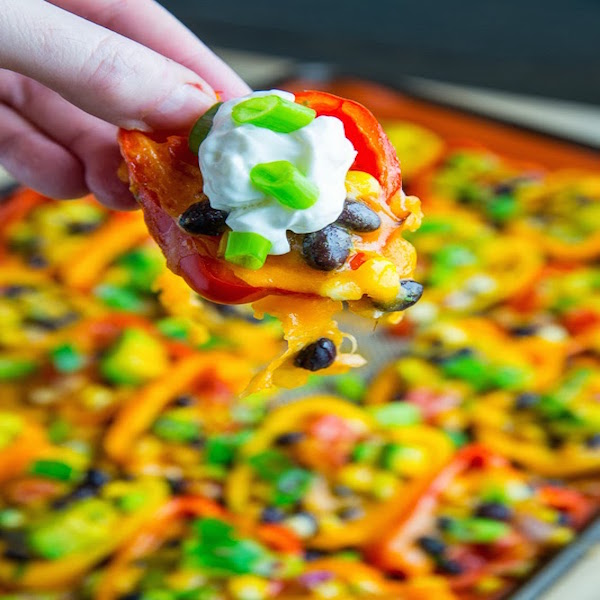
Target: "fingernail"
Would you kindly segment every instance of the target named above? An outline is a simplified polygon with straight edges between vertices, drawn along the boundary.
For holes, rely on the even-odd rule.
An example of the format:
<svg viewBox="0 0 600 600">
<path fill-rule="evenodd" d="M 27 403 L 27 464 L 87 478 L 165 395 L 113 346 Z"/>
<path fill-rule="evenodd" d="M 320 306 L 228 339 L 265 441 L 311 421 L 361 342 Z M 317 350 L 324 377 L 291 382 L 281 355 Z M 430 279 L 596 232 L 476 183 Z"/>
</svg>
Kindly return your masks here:
<svg viewBox="0 0 600 600">
<path fill-rule="evenodd" d="M 215 96 L 200 89 L 195 84 L 186 84 L 177 88 L 161 102 L 142 117 L 144 125 L 153 129 L 166 129 L 171 128 L 175 129 L 187 126 L 196 120 L 200 115 L 217 101 Z"/>
</svg>

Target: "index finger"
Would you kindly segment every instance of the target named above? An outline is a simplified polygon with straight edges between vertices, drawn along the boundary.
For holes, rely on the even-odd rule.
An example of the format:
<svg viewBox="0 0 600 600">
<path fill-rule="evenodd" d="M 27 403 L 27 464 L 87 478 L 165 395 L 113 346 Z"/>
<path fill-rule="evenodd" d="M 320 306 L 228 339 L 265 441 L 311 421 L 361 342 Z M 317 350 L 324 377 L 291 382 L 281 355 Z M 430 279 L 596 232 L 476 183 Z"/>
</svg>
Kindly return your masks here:
<svg viewBox="0 0 600 600">
<path fill-rule="evenodd" d="M 153 0 L 48 0 L 53 4 L 66 10 L 136 41 L 181 64 L 198 74 L 225 100 L 250 93 L 250 88 L 226 63 L 219 58 L 186 27 L 163 7 Z"/>
</svg>

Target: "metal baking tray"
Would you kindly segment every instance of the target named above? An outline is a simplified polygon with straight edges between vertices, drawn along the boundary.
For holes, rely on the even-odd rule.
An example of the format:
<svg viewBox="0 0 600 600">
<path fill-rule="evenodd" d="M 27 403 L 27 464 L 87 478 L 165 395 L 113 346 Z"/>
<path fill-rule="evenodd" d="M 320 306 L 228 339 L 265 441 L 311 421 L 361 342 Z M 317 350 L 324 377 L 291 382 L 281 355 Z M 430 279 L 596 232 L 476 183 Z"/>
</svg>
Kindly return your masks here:
<svg viewBox="0 0 600 600">
<path fill-rule="evenodd" d="M 551 167 L 562 165 L 572 167 L 593 168 L 598 166 L 598 152 L 591 147 L 549 134 L 446 105 L 440 102 L 422 98 L 408 90 L 395 90 L 403 99 L 396 114 L 380 113 L 373 107 L 380 118 L 401 118 L 414 121 L 437 132 L 439 123 L 446 123 L 443 133 L 446 138 L 460 132 L 460 139 L 474 138 L 483 135 L 483 142 L 491 149 L 509 156 L 511 144 L 516 147 L 538 148 L 543 149 L 541 161 L 538 155 L 537 160 Z M 538 600 L 595 545 L 600 543 L 600 515 L 581 531 L 574 541 L 544 562 L 520 585 L 507 596 L 505 600 Z M 374 329 L 373 324 L 348 313 L 344 313 L 339 320 L 341 327 L 355 336 L 362 353 L 369 363 L 357 372 L 368 380 L 384 365 L 405 352 L 405 345 L 400 339 L 385 335 Z M 301 80 L 303 86 L 327 90 L 338 91 L 334 82 Z M 0 184 L 0 203 L 16 188 L 14 184 Z M 282 400 L 289 400 L 306 392 L 293 390 L 282 394 Z M 273 87 L 285 88 L 292 80 L 274 82 Z"/>
</svg>

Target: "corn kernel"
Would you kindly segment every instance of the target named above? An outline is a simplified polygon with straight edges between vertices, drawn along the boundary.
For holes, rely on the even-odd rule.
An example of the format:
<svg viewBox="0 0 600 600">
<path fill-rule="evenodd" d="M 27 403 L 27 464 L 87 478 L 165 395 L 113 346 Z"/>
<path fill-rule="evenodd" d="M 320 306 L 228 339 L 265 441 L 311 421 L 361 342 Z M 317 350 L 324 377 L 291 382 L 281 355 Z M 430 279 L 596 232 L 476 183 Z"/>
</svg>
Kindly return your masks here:
<svg viewBox="0 0 600 600">
<path fill-rule="evenodd" d="M 378 181 L 370 174 L 360 171 L 349 171 L 346 176 L 346 190 L 349 197 L 355 199 L 370 200 L 377 201 L 381 193 L 381 187 Z"/>
<path fill-rule="evenodd" d="M 551 534 L 548 538 L 548 543 L 552 545 L 560 546 L 565 545 L 571 542 L 575 536 L 574 531 L 567 527 L 557 527 Z"/>
<path fill-rule="evenodd" d="M 231 578 L 228 583 L 228 590 L 234 600 L 263 600 L 268 597 L 270 584 L 268 580 L 252 575 L 241 575 L 236 577 Z"/>
<path fill-rule="evenodd" d="M 380 471 L 374 476 L 371 490 L 371 494 L 376 498 L 380 500 L 386 500 L 392 497 L 396 493 L 399 484 L 397 478 L 392 474 L 384 471 Z"/>
<path fill-rule="evenodd" d="M 489 575 L 491 576 L 484 577 L 478 582 L 476 587 L 478 592 L 482 594 L 490 594 L 499 590 L 505 585 L 504 581 L 499 577 L 493 576 Z"/>
<path fill-rule="evenodd" d="M 351 464 L 343 467 L 338 474 L 338 479 L 339 483 L 346 486 L 355 491 L 362 492 L 368 491 L 372 486 L 374 474 L 373 469 L 366 465 L 360 464 Z"/>
</svg>

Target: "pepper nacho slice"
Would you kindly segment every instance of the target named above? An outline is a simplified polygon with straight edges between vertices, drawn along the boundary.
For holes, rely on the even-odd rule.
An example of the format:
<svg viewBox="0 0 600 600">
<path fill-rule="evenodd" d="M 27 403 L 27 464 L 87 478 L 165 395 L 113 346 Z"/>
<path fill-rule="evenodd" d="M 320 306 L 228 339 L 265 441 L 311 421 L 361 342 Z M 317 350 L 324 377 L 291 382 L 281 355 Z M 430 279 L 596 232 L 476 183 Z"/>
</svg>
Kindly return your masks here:
<svg viewBox="0 0 600 600">
<path fill-rule="evenodd" d="M 423 288 L 412 280 L 416 257 L 413 247 L 403 237 L 403 231 L 417 229 L 421 218 L 419 199 L 403 195 L 399 163 L 393 148 L 375 117 L 360 104 L 322 92 L 308 91 L 295 95 L 275 90 L 224 103 L 201 117 L 189 135 L 153 135 L 121 130 L 119 138 L 132 191 L 141 204 L 149 230 L 167 257 L 168 266 L 206 299 L 227 304 L 263 301 L 254 306 L 258 314 L 267 313 L 282 318 L 289 347 L 285 355 L 270 366 L 257 385 L 294 385 L 300 382 L 294 366 L 310 371 L 328 369 L 331 374 L 362 363 L 358 357 L 338 353 L 343 338 L 332 318 L 346 301 L 354 311 L 373 318 L 401 311 L 417 301 Z"/>
</svg>

